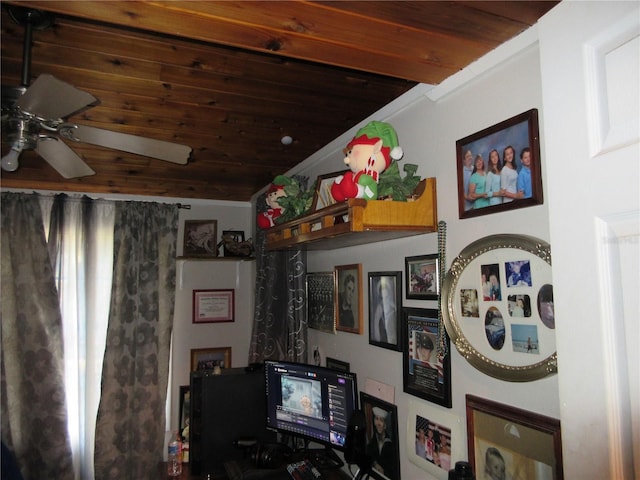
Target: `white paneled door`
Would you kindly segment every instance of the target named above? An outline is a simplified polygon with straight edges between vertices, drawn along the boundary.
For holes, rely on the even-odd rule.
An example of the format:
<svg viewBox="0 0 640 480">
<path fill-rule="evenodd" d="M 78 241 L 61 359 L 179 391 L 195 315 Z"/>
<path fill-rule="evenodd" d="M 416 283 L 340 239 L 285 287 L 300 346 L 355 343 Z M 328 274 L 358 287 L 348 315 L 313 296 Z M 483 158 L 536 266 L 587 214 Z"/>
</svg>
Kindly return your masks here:
<svg viewBox="0 0 640 480">
<path fill-rule="evenodd" d="M 640 255 L 640 2 L 563 1 L 539 22 L 543 101 L 541 138 L 546 158 L 545 200 L 549 204 L 550 235 L 552 251 L 564 466 L 564 479 L 637 479 L 640 475 L 640 370 L 640 328 Z"/>
</svg>

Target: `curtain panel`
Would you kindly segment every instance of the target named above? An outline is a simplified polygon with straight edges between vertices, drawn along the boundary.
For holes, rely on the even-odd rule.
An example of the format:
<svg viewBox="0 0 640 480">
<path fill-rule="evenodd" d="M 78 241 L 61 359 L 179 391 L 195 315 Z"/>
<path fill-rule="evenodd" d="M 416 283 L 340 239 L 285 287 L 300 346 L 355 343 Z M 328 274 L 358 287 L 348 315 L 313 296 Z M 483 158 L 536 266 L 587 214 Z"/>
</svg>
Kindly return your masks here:
<svg viewBox="0 0 640 480">
<path fill-rule="evenodd" d="M 164 457 L 165 409 L 169 368 L 170 342 L 174 310 L 176 267 L 176 245 L 178 218 L 178 207 L 173 205 L 133 202 L 117 202 L 114 237 L 114 265 L 112 295 L 102 378 L 102 389 L 96 428 L 95 469 L 97 480 L 126 480 L 157 479 L 159 461 Z"/>
<path fill-rule="evenodd" d="M 1 371 L 2 441 L 15 455 L 25 479 L 51 479 L 70 480 L 74 478 L 71 452 L 67 430 L 67 416 L 64 381 L 62 321 L 54 276 L 48 252 L 38 195 L 2 193 L 1 264 Z"/>
<path fill-rule="evenodd" d="M 283 251 L 267 251 L 265 247 L 266 236 L 263 230 L 257 228 L 255 248 L 256 260 L 255 304 L 254 321 L 249 356 L 249 363 L 261 363 L 268 359 L 293 361 L 307 364 L 307 321 L 306 278 L 307 258 L 306 251 L 299 249 Z M 263 195 L 257 200 L 258 212 L 266 211 L 265 195 Z"/>
</svg>

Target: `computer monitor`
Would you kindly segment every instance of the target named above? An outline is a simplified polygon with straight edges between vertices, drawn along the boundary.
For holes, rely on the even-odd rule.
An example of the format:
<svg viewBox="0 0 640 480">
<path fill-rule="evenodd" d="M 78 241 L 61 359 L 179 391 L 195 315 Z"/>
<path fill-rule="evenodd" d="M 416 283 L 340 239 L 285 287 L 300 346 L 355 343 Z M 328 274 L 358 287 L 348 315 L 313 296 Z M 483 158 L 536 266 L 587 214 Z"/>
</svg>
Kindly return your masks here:
<svg viewBox="0 0 640 480">
<path fill-rule="evenodd" d="M 356 375 L 352 372 L 348 372 L 312 365 L 280 361 L 265 361 L 267 416 L 267 428 L 286 434 L 301 437 L 344 452 L 349 421 L 353 412 L 358 408 L 358 396 Z"/>
</svg>

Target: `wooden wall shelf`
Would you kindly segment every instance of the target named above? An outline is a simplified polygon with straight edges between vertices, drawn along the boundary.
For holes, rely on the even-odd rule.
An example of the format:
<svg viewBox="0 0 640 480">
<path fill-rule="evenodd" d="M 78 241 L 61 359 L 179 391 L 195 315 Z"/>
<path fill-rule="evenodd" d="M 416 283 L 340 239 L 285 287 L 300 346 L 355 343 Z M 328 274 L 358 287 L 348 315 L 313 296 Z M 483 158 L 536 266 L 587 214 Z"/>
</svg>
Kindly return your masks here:
<svg viewBox="0 0 640 480">
<path fill-rule="evenodd" d="M 300 247 L 310 250 L 328 250 L 433 232 L 437 231 L 437 199 L 435 178 L 422 179 L 416 191 L 420 194 L 415 200 L 406 202 L 383 200 L 350 199 L 345 202 L 328 206 L 314 212 L 273 227 L 266 231 L 266 250 L 282 250 L 294 247 Z"/>
</svg>

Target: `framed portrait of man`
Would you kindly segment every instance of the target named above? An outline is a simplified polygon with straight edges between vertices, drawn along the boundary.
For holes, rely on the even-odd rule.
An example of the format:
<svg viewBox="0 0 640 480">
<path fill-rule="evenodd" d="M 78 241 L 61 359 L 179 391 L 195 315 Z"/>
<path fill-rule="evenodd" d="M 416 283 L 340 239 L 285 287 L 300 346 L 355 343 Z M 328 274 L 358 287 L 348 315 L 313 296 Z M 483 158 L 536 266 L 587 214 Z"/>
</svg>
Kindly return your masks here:
<svg viewBox="0 0 640 480">
<path fill-rule="evenodd" d="M 336 330 L 352 333 L 361 334 L 363 330 L 362 283 L 362 264 L 335 266 L 335 292 L 337 319 L 336 326 Z"/>
</svg>

